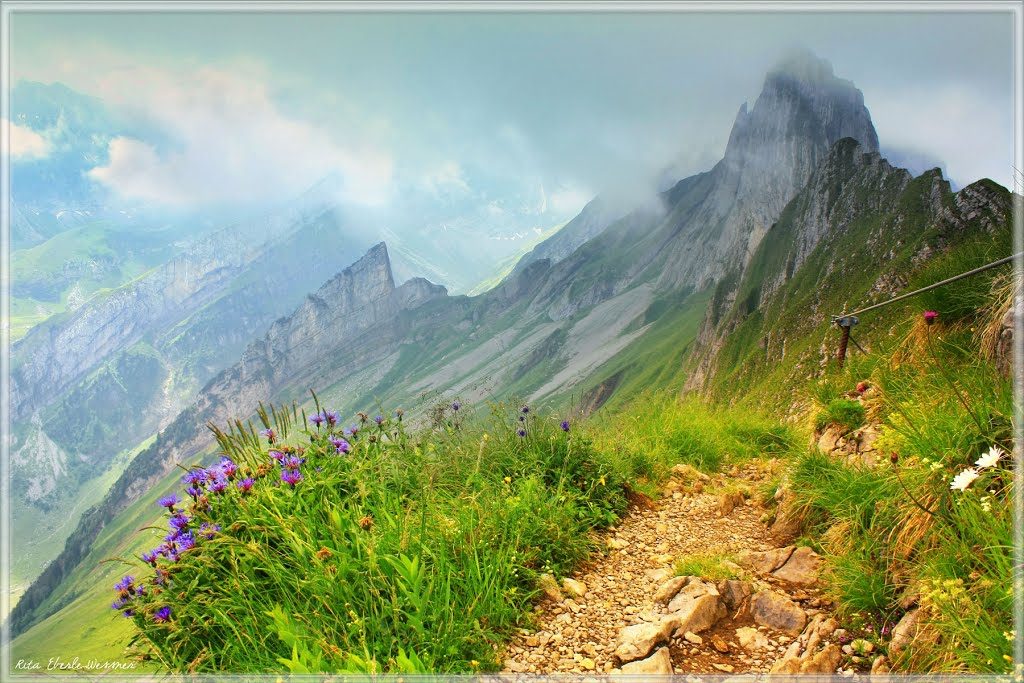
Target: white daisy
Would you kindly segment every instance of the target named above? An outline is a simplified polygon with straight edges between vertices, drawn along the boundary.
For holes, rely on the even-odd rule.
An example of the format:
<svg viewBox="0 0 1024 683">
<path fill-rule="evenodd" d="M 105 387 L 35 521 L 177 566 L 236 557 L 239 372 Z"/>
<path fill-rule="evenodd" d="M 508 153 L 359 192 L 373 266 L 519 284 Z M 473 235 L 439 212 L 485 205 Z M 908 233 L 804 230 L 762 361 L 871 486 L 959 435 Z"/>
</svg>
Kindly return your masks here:
<svg viewBox="0 0 1024 683">
<path fill-rule="evenodd" d="M 965 490 L 979 475 L 978 471 L 973 468 L 963 470 L 963 471 L 956 475 L 950 485 L 951 490 Z"/>
<path fill-rule="evenodd" d="M 994 466 L 1005 454 L 1002 450 L 994 446 L 989 449 L 989 451 L 980 457 L 975 463 L 981 469 Z"/>
</svg>

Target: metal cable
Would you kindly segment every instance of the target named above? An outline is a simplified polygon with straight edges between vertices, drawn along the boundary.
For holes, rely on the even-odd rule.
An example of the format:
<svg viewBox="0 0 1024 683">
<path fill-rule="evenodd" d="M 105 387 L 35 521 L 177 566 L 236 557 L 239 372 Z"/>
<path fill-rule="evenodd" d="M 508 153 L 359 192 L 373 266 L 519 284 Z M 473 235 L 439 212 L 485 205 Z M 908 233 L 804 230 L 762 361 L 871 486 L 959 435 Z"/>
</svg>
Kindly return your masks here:
<svg viewBox="0 0 1024 683">
<path fill-rule="evenodd" d="M 872 310 L 903 300 L 962 279 L 1008 263 L 1024 256 L 1024 251 L 960 274 L 906 294 L 901 295 L 880 303 L 872 305 L 856 311 L 838 316 L 832 315 L 833 322 L 846 318 L 851 318 Z"/>
</svg>

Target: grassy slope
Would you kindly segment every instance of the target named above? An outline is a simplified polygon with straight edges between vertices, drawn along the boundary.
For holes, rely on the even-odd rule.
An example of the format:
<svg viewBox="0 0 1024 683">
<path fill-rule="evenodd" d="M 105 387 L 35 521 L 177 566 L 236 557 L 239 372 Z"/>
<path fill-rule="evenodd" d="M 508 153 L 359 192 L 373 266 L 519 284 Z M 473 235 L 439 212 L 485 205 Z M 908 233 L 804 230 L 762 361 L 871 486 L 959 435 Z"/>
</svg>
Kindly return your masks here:
<svg viewBox="0 0 1024 683">
<path fill-rule="evenodd" d="M 163 526 L 157 500 L 161 497 L 180 490 L 181 471 L 176 469 L 160 483 L 135 502 L 102 531 L 89 555 L 40 609 L 45 611 L 52 605 L 63 605 L 59 611 L 34 626 L 11 642 L 13 660 L 31 658 L 44 662 L 56 655 L 66 659 L 75 656 L 105 660 L 121 659 L 133 630 L 130 623 L 109 607 L 112 597 L 111 587 L 125 574 L 143 567 L 139 555 L 157 545 L 165 532 L 161 529 L 139 531 L 151 525 Z M 132 569 L 113 558 L 124 558 L 133 562 Z"/>
</svg>

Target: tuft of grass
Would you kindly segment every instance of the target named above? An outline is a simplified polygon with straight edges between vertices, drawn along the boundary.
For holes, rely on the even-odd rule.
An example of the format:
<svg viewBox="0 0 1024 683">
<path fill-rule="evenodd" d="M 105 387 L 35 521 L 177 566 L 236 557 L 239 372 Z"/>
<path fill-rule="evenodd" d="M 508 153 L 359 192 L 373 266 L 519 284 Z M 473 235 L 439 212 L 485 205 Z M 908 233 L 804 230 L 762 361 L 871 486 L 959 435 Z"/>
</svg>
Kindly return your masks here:
<svg viewBox="0 0 1024 683">
<path fill-rule="evenodd" d="M 815 428 L 820 431 L 832 425 L 840 426 L 847 432 L 851 432 L 863 426 L 865 422 L 865 409 L 859 401 L 843 398 L 837 398 L 829 401 L 815 418 Z"/>
<path fill-rule="evenodd" d="M 733 560 L 732 556 L 721 554 L 699 554 L 683 557 L 676 563 L 675 570 L 675 576 L 695 576 L 715 581 L 740 578 L 740 574 L 733 568 L 723 563 Z"/>
</svg>

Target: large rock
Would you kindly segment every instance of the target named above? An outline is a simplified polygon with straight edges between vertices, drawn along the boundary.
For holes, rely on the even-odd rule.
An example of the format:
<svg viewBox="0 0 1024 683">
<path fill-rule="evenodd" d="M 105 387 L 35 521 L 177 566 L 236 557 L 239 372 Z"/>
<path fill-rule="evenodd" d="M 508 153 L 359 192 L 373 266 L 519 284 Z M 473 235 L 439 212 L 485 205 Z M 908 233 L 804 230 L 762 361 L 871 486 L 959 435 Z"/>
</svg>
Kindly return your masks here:
<svg viewBox="0 0 1024 683">
<path fill-rule="evenodd" d="M 559 603 L 563 602 L 563 597 L 556 581 L 552 574 L 544 573 L 539 578 L 539 587 L 541 591 L 541 599 L 549 601 Z"/>
<path fill-rule="evenodd" d="M 919 609 L 914 609 L 906 613 L 893 629 L 891 641 L 888 646 L 888 650 L 891 655 L 895 655 L 901 651 L 914 640 L 918 633 L 920 625 L 921 614 Z"/>
<path fill-rule="evenodd" d="M 798 547 L 792 554 L 783 566 L 771 573 L 776 577 L 794 584 L 806 586 L 816 582 L 822 561 L 821 557 L 812 549 L 807 547 Z"/>
<path fill-rule="evenodd" d="M 563 578 L 562 587 L 565 592 L 577 598 L 583 598 L 587 592 L 587 587 L 583 582 L 570 578 Z"/>
<path fill-rule="evenodd" d="M 675 626 L 674 635 L 680 637 L 687 632 L 697 633 L 713 626 L 715 622 L 727 613 L 720 599 L 720 594 L 714 584 L 695 577 L 689 577 L 688 581 L 669 603 L 667 608 L 670 613 L 666 619 L 672 620 Z"/>
<path fill-rule="evenodd" d="M 654 602 L 660 604 L 668 604 L 688 582 L 691 577 L 673 577 L 660 586 L 653 598 Z"/>
<path fill-rule="evenodd" d="M 755 622 L 792 635 L 798 635 L 806 624 L 806 614 L 798 605 L 783 595 L 774 591 L 768 590 L 755 594 L 751 600 L 751 612 Z"/>
<path fill-rule="evenodd" d="M 769 638 L 756 629 L 751 627 L 741 627 L 736 630 L 736 637 L 739 644 L 743 649 L 751 651 L 770 648 Z"/>
<path fill-rule="evenodd" d="M 662 647 L 649 657 L 645 659 L 631 662 L 624 664 L 621 669 L 621 673 L 635 675 L 642 674 L 665 675 L 671 675 L 673 671 L 669 649 L 668 647 Z"/>
<path fill-rule="evenodd" d="M 622 628 L 619 633 L 614 654 L 623 663 L 637 660 L 645 657 L 658 645 L 667 643 L 678 622 L 676 619 L 664 618 L 657 622 L 642 623 Z"/>
<path fill-rule="evenodd" d="M 752 594 L 752 585 L 749 581 L 729 580 L 724 580 L 718 584 L 718 589 L 721 595 L 723 602 L 727 609 L 731 610 L 735 610 L 742 606 L 745 602 Z"/>
<path fill-rule="evenodd" d="M 750 569 L 758 573 L 767 574 L 783 566 L 789 559 L 795 550 L 795 546 L 786 546 L 788 547 L 762 552 L 744 551 L 737 558 L 737 562 L 742 566 Z"/>
<path fill-rule="evenodd" d="M 782 674 L 834 674 L 842 658 L 842 652 L 837 645 L 826 641 L 836 630 L 837 624 L 835 620 L 818 613 L 789 647 L 781 658 L 771 667 L 771 673 Z"/>
</svg>

